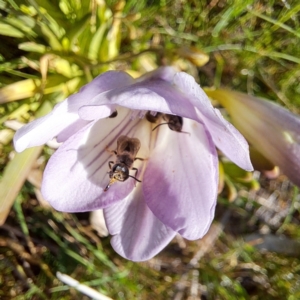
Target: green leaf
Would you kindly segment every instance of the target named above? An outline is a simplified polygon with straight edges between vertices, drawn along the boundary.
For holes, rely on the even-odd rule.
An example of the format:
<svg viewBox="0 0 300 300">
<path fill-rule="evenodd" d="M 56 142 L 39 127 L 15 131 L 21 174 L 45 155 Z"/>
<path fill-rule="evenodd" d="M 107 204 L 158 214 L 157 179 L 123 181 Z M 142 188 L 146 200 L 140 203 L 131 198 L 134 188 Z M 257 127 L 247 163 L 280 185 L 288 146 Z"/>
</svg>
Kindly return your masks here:
<svg viewBox="0 0 300 300">
<path fill-rule="evenodd" d="M 26 104 L 24 104 L 20 106 L 12 112 L 4 115 L 1 119 L 0 117 L 0 124 L 1 124 L 8 119 L 19 119 L 23 116 L 27 114 L 30 109 L 30 105 L 25 103 Z"/>
<path fill-rule="evenodd" d="M 0 89 L 0 103 L 4 103 L 8 102 L 27 98 L 31 97 L 37 92 L 38 88 L 40 85 L 40 80 L 28 79 L 20 81 L 8 85 Z"/>
<path fill-rule="evenodd" d="M 25 42 L 20 44 L 19 44 L 18 48 L 22 50 L 30 52 L 45 53 L 46 49 L 46 46 L 41 44 L 39 44 L 32 42 Z"/>
<path fill-rule="evenodd" d="M 231 20 L 236 20 L 234 19 L 238 18 L 241 13 L 246 10 L 248 5 L 252 4 L 253 1 L 251 0 L 247 0 L 245 1 L 237 1 L 238 3 L 229 7 L 222 15 L 219 21 L 216 25 L 212 31 L 212 36 L 216 37 L 217 36 L 219 35 L 220 31 L 224 29 L 228 24 Z"/>
<path fill-rule="evenodd" d="M 60 27 L 64 28 L 68 25 L 68 21 L 66 16 L 61 10 L 59 5 L 59 1 L 36 0 L 35 0 L 28 0 L 28 1 L 38 12 L 40 14 L 44 16 L 44 18 L 48 20 L 52 18 Z"/>
<path fill-rule="evenodd" d="M 247 179 L 250 181 L 252 178 L 252 173 L 244 170 L 239 167 L 233 163 L 231 162 L 227 162 L 223 164 L 225 174 L 231 177 L 232 178 L 238 178 Z"/>
<path fill-rule="evenodd" d="M 88 54 L 88 58 L 92 60 L 97 60 L 99 53 L 101 44 L 102 44 L 104 38 L 104 34 L 106 31 L 106 25 L 104 22 L 97 30 L 92 39 L 91 40 Z"/>
<path fill-rule="evenodd" d="M 4 223 L 12 205 L 14 201 L 22 187 L 26 179 L 28 174 L 39 155 L 42 150 L 43 146 L 35 147 L 26 150 L 21 153 L 17 153 L 11 161 L 7 165 L 4 171 L 3 176 L 0 181 L 0 226 Z M 47 101 L 42 106 L 37 113 L 37 117 L 43 116 L 51 111 L 52 107 Z"/>
<path fill-rule="evenodd" d="M 30 36 L 36 37 L 36 33 L 31 29 L 35 26 L 35 22 L 32 18 L 25 16 L 19 16 L 19 18 L 5 18 L 4 21 L 6 23 L 21 31 L 22 32 L 27 35 Z"/>
<path fill-rule="evenodd" d="M 251 11 L 249 10 L 250 13 L 256 16 L 273 24 L 277 26 L 274 28 L 280 27 L 293 34 L 297 37 L 299 38 L 300 36 L 300 32 L 298 32 L 292 28 L 284 24 L 277 20 L 271 18 L 265 15 L 259 13 L 255 11 Z"/>
<path fill-rule="evenodd" d="M 71 50 L 78 37 L 83 31 L 87 26 L 91 16 L 91 14 L 89 13 L 80 20 L 74 24 L 74 25 L 70 30 L 66 32 L 66 36 L 67 36 L 70 42 L 70 46 Z"/>
<path fill-rule="evenodd" d="M 8 24 L 2 23 L 1 21 L 0 26 L 0 35 L 10 36 L 11 37 L 20 38 L 24 37 L 24 33 L 23 32 Z"/>
<path fill-rule="evenodd" d="M 57 37 L 48 26 L 43 23 L 40 24 L 42 33 L 43 33 L 48 40 L 49 46 L 54 50 L 60 51 L 62 50 L 62 46 L 58 38 Z"/>
</svg>

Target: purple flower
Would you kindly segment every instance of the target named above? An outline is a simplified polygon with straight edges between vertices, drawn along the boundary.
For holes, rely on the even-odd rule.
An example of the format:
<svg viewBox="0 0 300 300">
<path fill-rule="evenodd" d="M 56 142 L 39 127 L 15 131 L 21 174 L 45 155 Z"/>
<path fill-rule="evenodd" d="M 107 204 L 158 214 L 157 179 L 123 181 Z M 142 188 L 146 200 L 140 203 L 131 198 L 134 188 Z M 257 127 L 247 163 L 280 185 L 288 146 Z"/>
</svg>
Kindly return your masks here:
<svg viewBox="0 0 300 300">
<path fill-rule="evenodd" d="M 123 257 L 136 261 L 147 260 L 155 255 L 166 246 L 177 233 L 190 240 L 199 239 L 206 233 L 213 219 L 217 196 L 218 176 L 218 159 L 216 147 L 220 148 L 226 156 L 242 168 L 252 170 L 247 143 L 238 131 L 222 117 L 219 111 L 213 108 L 207 96 L 191 76 L 182 72 L 175 72 L 171 67 L 164 67 L 134 80 L 125 72 L 112 71 L 104 73 L 85 86 L 76 94 L 71 96 L 57 105 L 51 113 L 26 125 L 16 133 L 14 140 L 16 151 L 22 151 L 28 147 L 40 145 L 56 136 L 58 141 L 63 143 L 50 159 L 45 170 L 42 186 L 43 195 L 55 209 L 66 212 L 83 212 L 104 208 L 104 214 L 109 233 L 113 235 L 111 243 L 115 250 Z M 131 169 L 128 174 L 143 182 L 138 182 L 133 178 L 112 184 L 108 191 L 103 191 L 110 181 L 108 161 L 113 166 L 117 158 L 113 151 L 117 149 L 117 141 L 120 136 L 139 139 L 140 147 L 136 156 L 145 160 L 134 160 L 133 165 L 138 171 Z M 164 122 L 171 114 L 183 117 L 182 133 L 170 129 L 168 125 L 162 125 L 151 131 L 158 124 L 150 123 L 144 115 L 162 113 L 159 121 Z M 113 117 L 115 111 L 117 116 Z"/>
</svg>

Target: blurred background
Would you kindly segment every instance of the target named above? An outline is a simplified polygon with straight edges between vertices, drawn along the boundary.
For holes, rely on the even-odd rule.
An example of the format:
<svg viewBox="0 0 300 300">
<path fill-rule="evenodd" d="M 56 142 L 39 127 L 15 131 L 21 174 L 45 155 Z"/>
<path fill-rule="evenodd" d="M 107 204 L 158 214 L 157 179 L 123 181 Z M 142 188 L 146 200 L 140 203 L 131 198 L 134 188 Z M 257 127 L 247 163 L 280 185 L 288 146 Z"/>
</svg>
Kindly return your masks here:
<svg viewBox="0 0 300 300">
<path fill-rule="evenodd" d="M 194 76 L 202 87 L 227 88 L 274 100 L 295 113 L 299 113 L 300 101 L 300 1 L 200 0 L 161 0 L 117 1 L 87 0 L 0 0 L 0 299 L 91 299 L 85 294 L 88 287 L 99 293 L 93 298 L 101 299 L 300 299 L 300 238 L 299 215 L 300 208 L 299 189 L 283 175 L 276 177 L 256 171 L 252 173 L 245 172 L 221 157 L 219 194 L 216 218 L 209 232 L 202 240 L 190 241 L 177 237 L 157 257 L 142 263 L 133 263 L 122 258 L 114 252 L 110 245 L 110 237 L 99 237 L 103 234 L 88 214 L 69 214 L 56 212 L 43 199 L 40 192 L 42 173 L 48 159 L 55 150 L 55 144 L 29 149 L 19 154 L 15 153 L 12 143 L 14 132 L 24 124 L 49 112 L 58 103 L 106 70 L 124 70 L 136 77 L 163 65 L 172 65 Z M 66 274 L 84 285 L 83 291 L 70 287 L 57 278 L 57 272 Z"/>
</svg>

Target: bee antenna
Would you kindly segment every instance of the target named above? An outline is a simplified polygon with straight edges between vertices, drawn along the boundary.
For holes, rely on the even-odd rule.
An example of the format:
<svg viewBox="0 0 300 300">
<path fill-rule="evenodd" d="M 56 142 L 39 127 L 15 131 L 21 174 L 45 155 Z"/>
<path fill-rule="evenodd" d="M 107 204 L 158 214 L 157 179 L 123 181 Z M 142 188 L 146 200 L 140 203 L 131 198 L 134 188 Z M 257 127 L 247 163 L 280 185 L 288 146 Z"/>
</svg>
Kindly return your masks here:
<svg viewBox="0 0 300 300">
<path fill-rule="evenodd" d="M 162 123 L 160 124 L 159 124 L 152 129 L 152 131 L 153 131 L 159 127 L 159 126 L 169 124 L 171 123 Z"/>
<path fill-rule="evenodd" d="M 159 127 L 159 126 L 164 125 L 168 125 L 173 123 L 167 122 L 169 123 L 163 123 L 159 124 L 152 129 L 152 131 L 153 131 Z M 189 134 L 190 136 L 190 133 L 185 131 L 179 131 L 172 129 L 170 130 L 175 131 L 181 133 Z"/>
</svg>

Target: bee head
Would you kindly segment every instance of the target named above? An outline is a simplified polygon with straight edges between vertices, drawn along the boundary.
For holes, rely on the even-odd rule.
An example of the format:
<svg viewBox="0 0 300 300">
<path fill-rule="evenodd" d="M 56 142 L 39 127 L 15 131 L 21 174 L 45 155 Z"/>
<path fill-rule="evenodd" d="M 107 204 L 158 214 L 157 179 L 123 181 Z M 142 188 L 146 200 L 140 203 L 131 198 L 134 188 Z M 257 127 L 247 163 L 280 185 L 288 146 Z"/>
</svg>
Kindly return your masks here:
<svg viewBox="0 0 300 300">
<path fill-rule="evenodd" d="M 124 181 L 128 179 L 129 175 L 129 168 L 123 163 L 118 163 L 113 166 L 111 171 L 109 173 L 109 177 L 118 181 Z"/>
<path fill-rule="evenodd" d="M 129 177 L 129 168 L 123 163 L 118 163 L 114 165 L 109 173 L 110 180 L 109 183 L 104 190 L 105 191 L 107 191 L 110 187 L 111 185 L 117 181 L 121 181 L 122 182 L 128 179 Z"/>
</svg>

